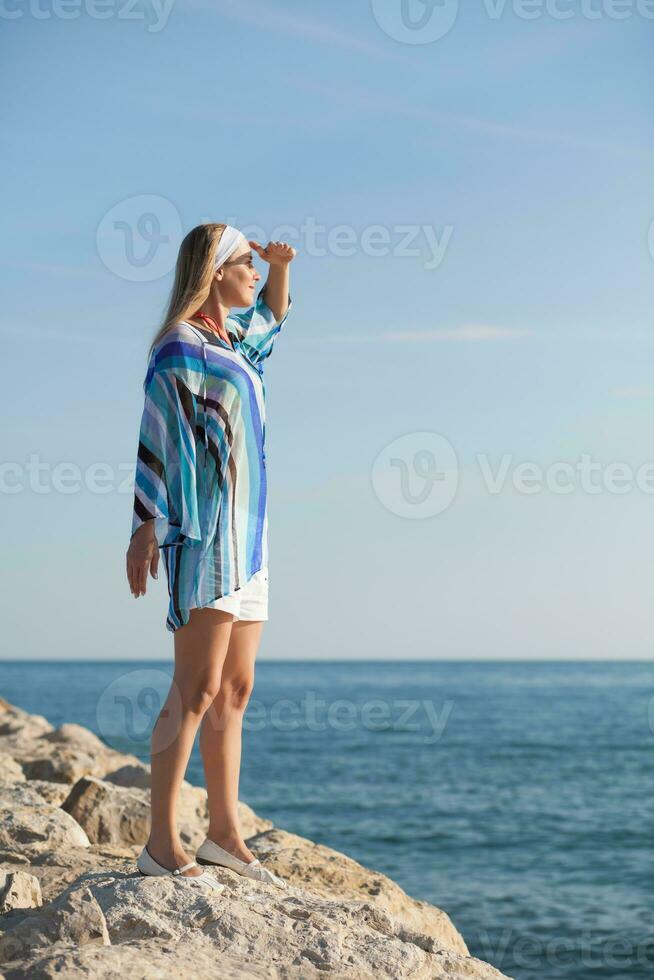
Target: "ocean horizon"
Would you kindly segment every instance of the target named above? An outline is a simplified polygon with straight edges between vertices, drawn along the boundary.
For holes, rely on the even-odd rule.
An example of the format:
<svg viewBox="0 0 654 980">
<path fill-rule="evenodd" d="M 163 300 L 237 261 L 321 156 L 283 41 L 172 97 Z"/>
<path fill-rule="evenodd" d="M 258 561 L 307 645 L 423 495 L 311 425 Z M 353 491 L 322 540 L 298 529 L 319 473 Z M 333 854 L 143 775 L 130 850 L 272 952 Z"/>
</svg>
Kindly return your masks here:
<svg viewBox="0 0 654 980">
<path fill-rule="evenodd" d="M 410 895 L 444 909 L 463 936 L 471 953 L 519 980 L 589 980 L 651 977 L 654 973 L 654 938 L 651 921 L 653 783 L 651 757 L 654 740 L 654 661 L 571 660 L 257 661 L 254 690 L 245 716 L 240 798 L 279 827 L 340 851 L 395 880 Z M 0 695 L 27 711 L 43 715 L 55 726 L 69 721 L 88 727 L 115 748 L 148 759 L 149 734 L 173 673 L 171 661 L 12 660 L 2 660 Z M 205 784 L 197 743 L 186 776 L 192 783 Z"/>
</svg>

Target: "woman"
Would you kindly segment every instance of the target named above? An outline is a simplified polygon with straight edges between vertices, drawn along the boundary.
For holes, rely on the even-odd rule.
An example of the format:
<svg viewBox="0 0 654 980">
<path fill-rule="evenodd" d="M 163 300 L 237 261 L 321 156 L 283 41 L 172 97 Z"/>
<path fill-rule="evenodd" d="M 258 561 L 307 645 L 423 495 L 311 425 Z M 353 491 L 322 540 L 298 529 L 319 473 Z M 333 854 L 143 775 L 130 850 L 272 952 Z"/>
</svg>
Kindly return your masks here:
<svg viewBox="0 0 654 980">
<path fill-rule="evenodd" d="M 176 803 L 198 728 L 207 788 L 210 819 L 207 838 L 196 855 L 203 864 L 225 865 L 242 874 L 284 887 L 284 882 L 261 865 L 246 845 L 239 826 L 238 795 L 243 715 L 253 686 L 255 657 L 268 611 L 267 491 L 265 457 L 265 387 L 262 367 L 290 310 L 289 265 L 297 253 L 288 244 L 273 241 L 264 248 L 228 224 L 202 224 L 190 231 L 180 247 L 168 311 L 150 349 L 136 467 L 132 535 L 127 554 L 127 576 L 133 596 L 145 595 L 148 572 L 157 579 L 160 548 L 163 555 L 170 599 L 165 627 L 174 634 L 174 680 L 151 736 L 151 835 L 137 862 L 142 874 L 167 875 L 219 891 L 223 887 L 186 855 L 177 829 Z M 253 249 L 270 267 L 266 284 L 254 302 L 255 285 L 261 277 L 253 265 Z M 245 313 L 231 314 L 232 307 L 248 307 Z"/>
</svg>

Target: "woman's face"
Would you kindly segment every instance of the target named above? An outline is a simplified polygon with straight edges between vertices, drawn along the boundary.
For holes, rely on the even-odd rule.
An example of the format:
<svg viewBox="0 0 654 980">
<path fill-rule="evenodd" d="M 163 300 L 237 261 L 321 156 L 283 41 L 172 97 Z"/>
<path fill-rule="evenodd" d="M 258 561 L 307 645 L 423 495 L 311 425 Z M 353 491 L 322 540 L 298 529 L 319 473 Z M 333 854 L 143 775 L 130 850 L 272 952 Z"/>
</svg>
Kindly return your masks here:
<svg viewBox="0 0 654 980">
<path fill-rule="evenodd" d="M 219 281 L 220 297 L 223 304 L 229 307 L 248 307 L 254 304 L 256 283 L 262 278 L 254 265 L 252 250 L 245 246 L 230 258 L 222 265 L 223 276 Z"/>
</svg>

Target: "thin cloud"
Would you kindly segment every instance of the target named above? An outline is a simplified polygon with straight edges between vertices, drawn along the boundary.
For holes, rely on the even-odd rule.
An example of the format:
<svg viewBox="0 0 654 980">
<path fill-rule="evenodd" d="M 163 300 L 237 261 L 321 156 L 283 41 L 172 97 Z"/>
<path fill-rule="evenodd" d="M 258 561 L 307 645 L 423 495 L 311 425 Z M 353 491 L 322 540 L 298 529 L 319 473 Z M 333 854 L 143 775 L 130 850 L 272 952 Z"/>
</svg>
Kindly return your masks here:
<svg viewBox="0 0 654 980">
<path fill-rule="evenodd" d="M 35 341 L 39 343 L 51 342 L 62 346 L 69 345 L 85 344 L 96 347 L 113 346 L 121 346 L 125 349 L 134 342 L 132 338 L 127 339 L 111 331 L 92 329 L 82 332 L 73 333 L 41 326 L 26 326 L 21 323 L 9 323 L 0 325 L 0 337 L 7 340 L 12 339 Z"/>
<path fill-rule="evenodd" d="M 79 263 L 47 263 L 28 260 L 20 261 L 22 260 L 7 260 L 6 265 L 10 267 L 40 274 L 67 275 L 71 275 L 78 276 L 82 274 L 86 276 L 97 273 L 98 269 L 93 264 Z"/>
<path fill-rule="evenodd" d="M 516 328 L 479 324 L 470 324 L 452 328 L 436 328 L 428 330 L 388 331 L 381 334 L 380 339 L 389 342 L 481 342 L 510 340 L 533 335 L 535 331 L 529 328 Z"/>
<path fill-rule="evenodd" d="M 337 47 L 389 61 L 404 61 L 405 58 L 394 52 L 333 28 L 324 21 L 313 18 L 295 15 L 277 6 L 249 1 L 246 5 L 238 0 L 221 0 L 217 3 L 212 4 L 212 8 L 238 22 L 267 31 L 273 30 L 283 34 Z"/>
<path fill-rule="evenodd" d="M 302 336 L 295 338 L 298 342 L 325 344 L 335 343 L 340 344 L 352 343 L 357 344 L 372 344 L 381 342 L 394 344 L 451 342 L 460 343 L 495 342 L 509 341 L 535 335 L 536 331 L 530 328 L 517 328 L 478 324 L 469 324 L 450 328 L 436 328 L 429 330 L 406 330 L 384 331 L 377 334 L 361 334 L 358 330 L 344 335 L 331 333 L 313 337 Z"/>
<path fill-rule="evenodd" d="M 369 95 L 350 89 L 340 92 L 331 86 L 312 79 L 298 79 L 298 87 L 328 96 L 332 103 L 337 101 L 345 107 L 383 114 L 393 113 L 404 117 L 440 125 L 451 125 L 457 128 L 490 135 L 511 137 L 531 141 L 570 145 L 596 150 L 632 154 L 648 157 L 654 156 L 654 150 L 646 147 L 627 147 L 601 141 L 584 139 L 570 134 L 509 124 L 464 113 L 452 112 L 406 104 L 399 100 L 383 96 Z"/>
</svg>

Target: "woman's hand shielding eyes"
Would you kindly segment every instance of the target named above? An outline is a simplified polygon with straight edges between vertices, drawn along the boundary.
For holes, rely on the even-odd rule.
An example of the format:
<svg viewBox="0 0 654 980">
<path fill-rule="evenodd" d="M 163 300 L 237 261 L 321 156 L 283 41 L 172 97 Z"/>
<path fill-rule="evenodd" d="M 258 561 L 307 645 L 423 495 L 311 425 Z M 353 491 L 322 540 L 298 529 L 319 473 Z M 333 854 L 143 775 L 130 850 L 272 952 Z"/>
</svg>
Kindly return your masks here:
<svg viewBox="0 0 654 980">
<path fill-rule="evenodd" d="M 272 265 L 286 265 L 292 261 L 297 254 L 295 249 L 287 243 L 277 241 L 273 242 L 269 242 L 265 248 L 253 240 L 249 240 L 248 244 L 256 251 L 260 258 Z"/>
</svg>

